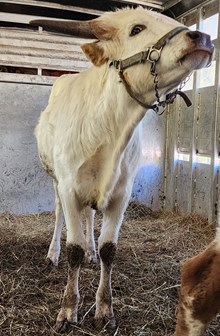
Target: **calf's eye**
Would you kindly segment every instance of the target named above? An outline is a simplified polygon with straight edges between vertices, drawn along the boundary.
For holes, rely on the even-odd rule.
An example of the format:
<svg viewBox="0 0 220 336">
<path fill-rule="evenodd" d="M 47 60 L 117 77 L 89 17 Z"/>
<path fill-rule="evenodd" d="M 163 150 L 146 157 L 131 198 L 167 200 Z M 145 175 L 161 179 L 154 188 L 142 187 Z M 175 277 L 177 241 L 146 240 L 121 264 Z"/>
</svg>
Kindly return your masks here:
<svg viewBox="0 0 220 336">
<path fill-rule="evenodd" d="M 130 35 L 131 36 L 137 35 L 138 34 L 147 27 L 143 25 L 135 25 L 132 29 Z"/>
</svg>

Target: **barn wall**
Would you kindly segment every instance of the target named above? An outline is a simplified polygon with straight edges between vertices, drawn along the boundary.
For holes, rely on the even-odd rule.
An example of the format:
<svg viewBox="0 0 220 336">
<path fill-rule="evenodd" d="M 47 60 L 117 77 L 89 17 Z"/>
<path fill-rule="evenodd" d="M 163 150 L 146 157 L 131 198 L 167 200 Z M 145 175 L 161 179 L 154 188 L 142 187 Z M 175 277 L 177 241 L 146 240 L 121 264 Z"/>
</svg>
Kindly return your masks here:
<svg viewBox="0 0 220 336">
<path fill-rule="evenodd" d="M 6 211 L 18 213 L 34 213 L 53 209 L 53 194 L 51 182 L 41 168 L 39 163 L 33 131 L 40 113 L 47 103 L 49 93 L 55 78 L 47 75 L 56 76 L 56 70 L 76 72 L 83 71 L 88 65 L 80 49 L 80 45 L 86 41 L 62 36 L 51 35 L 40 30 L 36 32 L 0 28 L 0 43 L 2 50 L 0 57 L 0 117 L 1 121 L 0 146 L 0 211 Z M 144 120 L 142 157 L 139 170 L 133 187 L 132 198 L 140 200 L 153 209 L 163 208 L 184 213 L 195 212 L 207 217 L 210 222 L 215 219 L 219 180 L 220 146 L 219 140 L 220 128 L 220 70 L 219 63 L 220 23 L 218 19 L 216 26 L 217 35 L 213 37 L 216 48 L 216 55 L 211 67 L 207 70 L 197 71 L 191 79 L 191 88 L 188 84 L 184 89 L 194 104 L 191 108 L 186 108 L 182 100 L 178 99 L 163 116 L 158 116 L 152 111 L 148 111 Z M 186 14 L 181 20 L 187 25 L 206 31 L 212 26 L 206 19 L 219 12 L 219 1 L 206 2 L 206 5 Z M 22 75 L 19 67 L 26 69 Z"/>
<path fill-rule="evenodd" d="M 220 19 L 219 17 L 220 5 L 219 1 L 211 1 L 202 6 L 198 7 L 181 18 L 182 22 L 187 25 L 193 30 L 199 29 L 211 35 L 216 50 L 214 58 L 209 68 L 203 69 L 193 73 L 189 81 L 183 89 L 193 103 L 189 109 L 179 97 L 169 109 L 167 116 L 167 132 L 166 153 L 164 180 L 164 208 L 174 210 L 183 213 L 189 213 L 193 212 L 202 215 L 212 222 L 216 219 L 219 189 L 220 142 L 220 61 L 219 57 L 220 35 Z"/>
<path fill-rule="evenodd" d="M 51 182 L 40 166 L 36 148 L 36 142 L 33 134 L 40 112 L 46 105 L 51 86 L 16 83 L 0 82 L 0 173 L 0 211 L 5 211 L 17 213 L 35 213 L 43 211 L 48 211 L 54 209 L 53 200 L 53 194 L 51 191 Z"/>
</svg>

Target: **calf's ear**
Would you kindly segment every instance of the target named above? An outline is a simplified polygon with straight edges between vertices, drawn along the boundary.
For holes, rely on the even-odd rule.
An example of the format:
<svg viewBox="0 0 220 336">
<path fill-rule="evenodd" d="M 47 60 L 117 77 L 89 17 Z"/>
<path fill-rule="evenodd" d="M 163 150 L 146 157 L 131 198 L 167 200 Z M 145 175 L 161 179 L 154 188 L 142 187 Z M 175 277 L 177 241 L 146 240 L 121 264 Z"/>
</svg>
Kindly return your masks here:
<svg viewBox="0 0 220 336">
<path fill-rule="evenodd" d="M 118 30 L 114 27 L 109 19 L 108 15 L 107 14 L 105 19 L 104 19 L 101 17 L 90 21 L 90 29 L 92 33 L 96 36 L 98 40 L 111 40 L 116 35 L 117 31 Z"/>
<path fill-rule="evenodd" d="M 108 61 L 108 57 L 105 55 L 105 51 L 100 42 L 103 42 L 111 40 L 116 36 L 117 32 L 117 30 L 113 25 L 107 13 L 104 18 L 102 17 L 94 19 L 89 22 L 90 28 L 90 30 L 98 40 L 94 42 L 85 44 L 81 46 L 82 49 L 86 56 L 94 65 L 99 66 L 100 66 Z"/>
<path fill-rule="evenodd" d="M 100 66 L 108 61 L 108 59 L 104 54 L 104 50 L 99 44 L 97 40 L 96 42 L 88 43 L 81 46 L 82 49 L 86 56 L 94 65 L 99 66 Z"/>
</svg>

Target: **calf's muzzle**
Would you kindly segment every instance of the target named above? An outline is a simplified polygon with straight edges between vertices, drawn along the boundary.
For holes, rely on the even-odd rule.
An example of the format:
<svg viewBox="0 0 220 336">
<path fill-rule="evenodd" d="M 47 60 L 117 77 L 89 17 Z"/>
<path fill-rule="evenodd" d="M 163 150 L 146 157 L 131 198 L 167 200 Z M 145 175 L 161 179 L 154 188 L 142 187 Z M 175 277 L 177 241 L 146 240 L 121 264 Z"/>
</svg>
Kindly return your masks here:
<svg viewBox="0 0 220 336">
<path fill-rule="evenodd" d="M 195 48 L 195 50 L 201 49 L 201 51 L 203 50 L 207 52 L 212 56 L 214 51 L 214 46 L 211 40 L 210 34 L 209 36 L 208 34 L 195 30 L 197 31 L 188 31 L 186 34 L 191 40 L 194 44 Z"/>
</svg>

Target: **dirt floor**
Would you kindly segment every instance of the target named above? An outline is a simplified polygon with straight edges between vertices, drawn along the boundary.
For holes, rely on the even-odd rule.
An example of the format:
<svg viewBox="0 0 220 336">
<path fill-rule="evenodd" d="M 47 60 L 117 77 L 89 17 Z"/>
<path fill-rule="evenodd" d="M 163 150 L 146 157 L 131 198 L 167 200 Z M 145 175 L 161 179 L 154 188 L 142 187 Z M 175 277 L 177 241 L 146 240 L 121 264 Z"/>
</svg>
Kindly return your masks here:
<svg viewBox="0 0 220 336">
<path fill-rule="evenodd" d="M 213 226 L 208 224 L 197 216 L 180 216 L 169 213 L 154 213 L 145 207 L 132 202 L 126 213 L 119 240 L 117 256 L 114 267 L 112 280 L 114 309 L 119 325 L 113 335 L 128 336 L 172 336 L 175 325 L 175 309 L 178 297 L 179 281 L 179 273 L 181 262 L 200 250 L 212 240 L 214 233 Z M 48 265 L 45 260 L 53 229 L 54 213 L 44 213 L 39 215 L 16 216 L 8 214 L 0 214 L 0 336 L 7 336 L 40 336 L 57 335 L 53 330 L 53 325 L 60 306 L 63 291 L 67 277 L 67 268 L 65 242 L 65 232 L 63 235 L 61 260 L 58 268 Z M 81 270 L 80 281 L 80 289 L 81 301 L 79 309 L 79 324 L 68 335 L 76 336 L 89 335 L 108 335 L 107 331 L 96 332 L 92 323 L 95 309 L 94 304 L 99 275 L 99 266 L 89 267 L 85 265 Z M 206 335 L 220 336 L 220 316 L 210 326 Z M 97 238 L 100 228 L 100 216 L 95 231 Z"/>
</svg>

